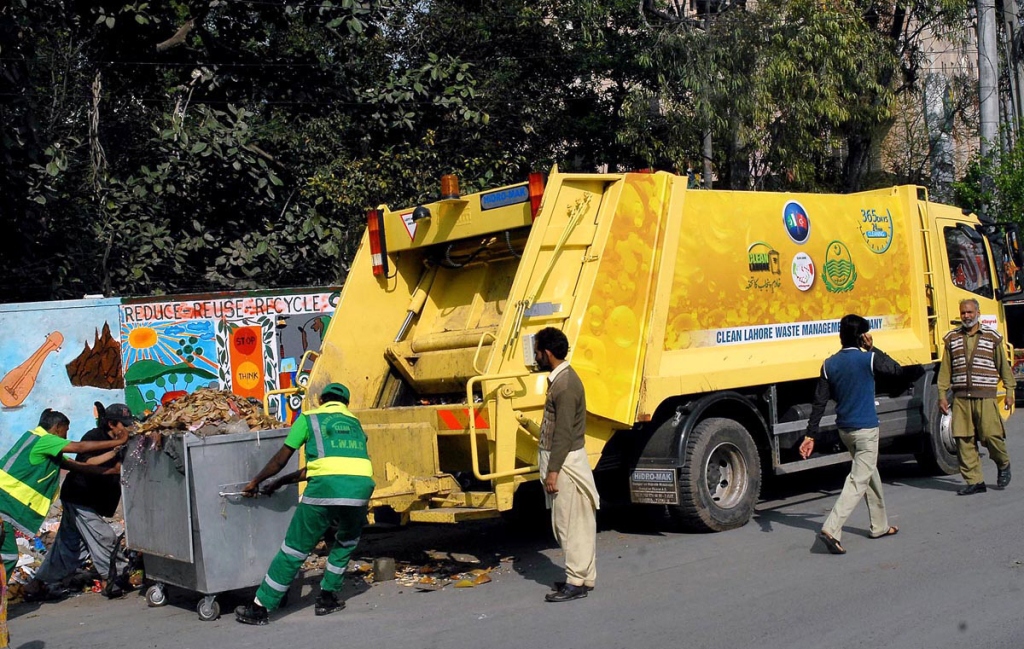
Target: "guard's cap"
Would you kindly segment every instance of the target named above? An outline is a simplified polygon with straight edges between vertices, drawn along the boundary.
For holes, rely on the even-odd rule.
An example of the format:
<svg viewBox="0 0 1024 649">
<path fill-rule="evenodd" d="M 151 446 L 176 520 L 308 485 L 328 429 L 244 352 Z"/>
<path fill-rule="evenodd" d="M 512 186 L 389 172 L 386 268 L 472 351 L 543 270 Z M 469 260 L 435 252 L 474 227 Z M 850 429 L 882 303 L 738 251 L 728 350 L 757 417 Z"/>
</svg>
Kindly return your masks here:
<svg viewBox="0 0 1024 649">
<path fill-rule="evenodd" d="M 340 383 L 330 383 L 325 387 L 321 393 L 322 398 L 330 396 L 336 397 L 346 404 L 348 404 L 350 400 L 350 393 L 348 388 L 344 385 Z"/>
</svg>

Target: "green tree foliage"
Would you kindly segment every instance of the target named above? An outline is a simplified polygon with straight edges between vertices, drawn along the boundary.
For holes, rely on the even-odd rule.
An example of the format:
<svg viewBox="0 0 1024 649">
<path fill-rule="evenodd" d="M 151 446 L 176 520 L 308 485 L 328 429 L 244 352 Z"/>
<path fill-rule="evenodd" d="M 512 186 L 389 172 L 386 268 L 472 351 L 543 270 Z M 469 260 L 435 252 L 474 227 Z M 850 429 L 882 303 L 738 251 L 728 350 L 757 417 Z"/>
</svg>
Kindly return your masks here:
<svg viewBox="0 0 1024 649">
<path fill-rule="evenodd" d="M 457 172 L 466 191 L 524 180 L 526 173 L 556 164 L 571 170 L 658 168 L 681 171 L 700 161 L 702 134 L 713 132 L 719 186 L 851 189 L 864 185 L 864 153 L 888 126 L 893 95 L 914 86 L 922 30 L 964 23 L 964 0 L 914 0 L 910 2 L 787 0 L 746 5 L 740 0 L 701 0 L 694 6 L 714 9 L 709 29 L 684 4 L 659 0 L 420 0 L 166 0 L 14 0 L 0 5 L 0 225 L 5 229 L 5 276 L 0 285 L 0 300 L 41 300 L 101 292 L 122 295 L 338 283 L 363 232 L 365 209 L 379 204 L 404 205 L 437 197 L 439 176 Z"/>
<path fill-rule="evenodd" d="M 954 183 L 954 188 L 957 204 L 975 213 L 984 213 L 998 222 L 1010 222 L 1024 224 L 1024 142 L 1018 138 L 1012 148 L 1001 153 L 997 161 L 990 157 L 974 161 L 969 166 L 967 172 L 961 181 Z"/>
<path fill-rule="evenodd" d="M 916 0 L 911 2 L 790 0 L 774 3 L 747 3 L 736 0 L 711 0 L 696 3 L 699 11 L 711 11 L 708 25 L 700 17 L 672 12 L 676 4 L 645 0 L 643 6 L 655 44 L 639 59 L 649 74 L 635 89 L 626 105 L 631 127 L 619 135 L 653 163 L 680 168 L 699 165 L 702 133 L 710 129 L 716 142 L 714 163 L 723 186 L 734 188 L 777 188 L 853 191 L 869 185 L 868 164 L 872 148 L 878 146 L 891 125 L 894 98 L 901 93 L 917 90 L 926 39 L 933 34 L 956 42 L 963 38 L 969 4 L 962 0 Z"/>
</svg>

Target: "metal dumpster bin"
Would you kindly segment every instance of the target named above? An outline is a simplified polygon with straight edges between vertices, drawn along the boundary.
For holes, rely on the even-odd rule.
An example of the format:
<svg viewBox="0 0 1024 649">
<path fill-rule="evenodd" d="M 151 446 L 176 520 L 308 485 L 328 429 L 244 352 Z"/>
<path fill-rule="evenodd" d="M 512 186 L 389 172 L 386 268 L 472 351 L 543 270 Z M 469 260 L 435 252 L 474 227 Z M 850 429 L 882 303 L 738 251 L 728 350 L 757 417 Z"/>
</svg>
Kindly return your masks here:
<svg viewBox="0 0 1024 649">
<path fill-rule="evenodd" d="M 298 486 L 288 485 L 269 497 L 245 498 L 237 494 L 281 447 L 288 429 L 199 437 L 190 433 L 165 437 L 161 448 L 154 448 L 148 438 L 140 436 L 130 440 L 122 471 L 122 488 L 127 547 L 144 554 L 146 576 L 156 582 L 145 594 L 151 607 L 167 603 L 165 588 L 167 584 L 204 594 L 196 609 L 201 620 L 215 620 L 220 614 L 217 593 L 258 586 L 282 541 L 298 501 Z M 298 470 L 296 453 L 281 474 Z"/>
</svg>

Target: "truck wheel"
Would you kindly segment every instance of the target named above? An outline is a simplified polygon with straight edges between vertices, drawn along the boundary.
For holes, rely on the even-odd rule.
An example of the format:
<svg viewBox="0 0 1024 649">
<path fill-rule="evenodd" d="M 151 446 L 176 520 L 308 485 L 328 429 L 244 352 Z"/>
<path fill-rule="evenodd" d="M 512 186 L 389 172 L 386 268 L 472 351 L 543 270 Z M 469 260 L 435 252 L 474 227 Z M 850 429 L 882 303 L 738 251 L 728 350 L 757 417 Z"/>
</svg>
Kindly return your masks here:
<svg viewBox="0 0 1024 649">
<path fill-rule="evenodd" d="M 703 532 L 727 530 L 743 526 L 751 518 L 759 494 L 761 479 L 760 461 L 756 446 L 746 429 L 736 421 L 722 418 L 710 418 L 698 423 L 686 443 L 684 465 L 680 472 L 679 493 L 680 504 L 671 508 L 672 517 L 687 529 Z"/>
<path fill-rule="evenodd" d="M 916 460 L 928 473 L 936 475 L 952 475 L 959 472 L 959 466 L 956 443 L 949 429 L 945 433 L 940 429 L 941 414 L 938 408 L 936 387 L 932 385 L 926 396 L 927 419 L 920 449 L 915 455 Z"/>
</svg>

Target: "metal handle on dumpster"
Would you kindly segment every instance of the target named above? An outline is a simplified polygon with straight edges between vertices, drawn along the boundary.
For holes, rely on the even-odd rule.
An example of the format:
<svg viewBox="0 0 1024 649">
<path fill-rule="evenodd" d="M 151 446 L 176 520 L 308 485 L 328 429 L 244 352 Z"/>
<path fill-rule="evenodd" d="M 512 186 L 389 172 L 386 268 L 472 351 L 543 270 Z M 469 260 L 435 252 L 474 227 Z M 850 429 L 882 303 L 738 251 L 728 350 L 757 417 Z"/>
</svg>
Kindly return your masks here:
<svg viewBox="0 0 1024 649">
<path fill-rule="evenodd" d="M 539 470 L 539 466 L 522 467 L 508 471 L 482 474 L 479 466 L 475 419 L 477 414 L 473 402 L 473 385 L 483 380 L 495 380 L 519 378 L 529 376 L 529 373 L 515 373 L 502 375 L 476 376 L 469 379 L 466 386 L 469 427 L 470 431 L 470 451 L 471 467 L 475 478 L 482 481 L 488 481 L 506 477 L 534 473 Z"/>
<path fill-rule="evenodd" d="M 228 499 L 233 498 L 245 497 L 249 495 L 242 489 L 249 484 L 247 483 L 232 483 L 221 485 L 220 484 L 218 493 L 219 497 Z"/>
</svg>

